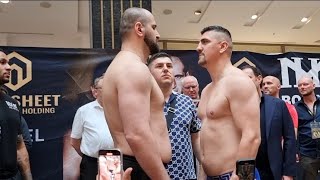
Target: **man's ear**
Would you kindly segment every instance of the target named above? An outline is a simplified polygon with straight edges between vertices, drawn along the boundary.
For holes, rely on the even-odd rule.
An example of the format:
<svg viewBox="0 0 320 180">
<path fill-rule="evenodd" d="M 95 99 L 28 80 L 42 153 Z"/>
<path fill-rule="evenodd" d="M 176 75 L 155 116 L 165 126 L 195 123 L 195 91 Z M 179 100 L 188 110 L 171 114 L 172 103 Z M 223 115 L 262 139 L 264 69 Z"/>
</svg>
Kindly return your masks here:
<svg viewBox="0 0 320 180">
<path fill-rule="evenodd" d="M 263 80 L 263 78 L 260 74 L 257 78 L 259 84 L 261 85 Z"/>
<path fill-rule="evenodd" d="M 136 22 L 134 28 L 136 34 L 141 37 L 144 36 L 144 27 L 141 22 Z"/>
<path fill-rule="evenodd" d="M 220 51 L 218 52 L 223 53 L 228 49 L 229 45 L 226 41 L 222 41 L 220 44 Z"/>
<path fill-rule="evenodd" d="M 96 94 L 96 89 L 92 86 L 90 86 L 91 92 L 93 97 L 96 98 L 97 94 L 96 96 L 97 92 Z"/>
<path fill-rule="evenodd" d="M 281 86 L 280 83 L 277 87 L 278 90 L 281 90 Z"/>
</svg>

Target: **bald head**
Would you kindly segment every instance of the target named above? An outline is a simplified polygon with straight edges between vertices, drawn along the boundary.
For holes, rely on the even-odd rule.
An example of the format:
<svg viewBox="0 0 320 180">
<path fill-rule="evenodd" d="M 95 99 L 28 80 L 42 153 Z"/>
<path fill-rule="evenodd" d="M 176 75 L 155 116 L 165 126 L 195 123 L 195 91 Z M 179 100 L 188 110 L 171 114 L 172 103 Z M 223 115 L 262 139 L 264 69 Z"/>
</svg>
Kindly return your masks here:
<svg viewBox="0 0 320 180">
<path fill-rule="evenodd" d="M 302 76 L 298 81 L 298 88 L 299 92 L 303 98 L 306 97 L 311 96 L 315 96 L 314 89 L 315 89 L 315 85 L 311 77 L 307 76 Z"/>
<path fill-rule="evenodd" d="M 136 23 L 139 22 L 143 25 L 144 25 L 150 21 L 150 20 L 153 16 L 148 10 L 141 8 L 134 7 L 126 9 L 122 16 L 122 18 L 120 24 L 120 35 L 123 41 L 127 36 L 128 34 L 128 32 L 132 31 Z"/>
<path fill-rule="evenodd" d="M 300 81 L 301 82 L 313 83 L 313 80 L 310 76 L 304 75 L 298 80 L 298 85 Z"/>
<path fill-rule="evenodd" d="M 193 76 L 190 75 L 185 77 L 182 79 L 182 85 L 187 84 L 185 83 L 193 82 L 197 84 L 198 84 L 198 83 L 197 79 Z"/>
<path fill-rule="evenodd" d="M 197 79 L 193 76 L 187 76 L 182 79 L 182 93 L 192 98 L 193 99 L 198 99 L 199 97 L 199 85 Z"/>
<path fill-rule="evenodd" d="M 264 93 L 274 97 L 279 98 L 279 92 L 281 88 L 281 84 L 279 79 L 277 77 L 273 76 L 267 76 L 263 78 L 262 85 L 262 90 Z"/>
</svg>

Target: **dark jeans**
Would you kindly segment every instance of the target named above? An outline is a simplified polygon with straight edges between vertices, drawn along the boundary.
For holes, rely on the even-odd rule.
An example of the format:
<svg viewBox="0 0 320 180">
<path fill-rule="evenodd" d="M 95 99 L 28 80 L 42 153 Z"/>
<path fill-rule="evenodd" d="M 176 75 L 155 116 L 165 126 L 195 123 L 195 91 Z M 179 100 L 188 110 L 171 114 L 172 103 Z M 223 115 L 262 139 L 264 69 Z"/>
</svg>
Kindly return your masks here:
<svg viewBox="0 0 320 180">
<path fill-rule="evenodd" d="M 97 158 L 90 157 L 86 155 L 83 154 L 82 159 L 80 165 L 80 180 L 95 180 L 98 173 L 98 163 Z"/>
<path fill-rule="evenodd" d="M 304 156 L 301 155 L 300 163 L 301 173 L 301 180 L 315 180 L 317 179 L 318 171 L 320 168 L 320 159 L 316 159 Z"/>
<path fill-rule="evenodd" d="M 127 168 L 132 167 L 133 169 L 131 173 L 131 180 L 150 180 L 150 179 L 138 163 L 135 157 L 126 155 L 123 155 L 123 166 L 124 172 Z"/>
</svg>

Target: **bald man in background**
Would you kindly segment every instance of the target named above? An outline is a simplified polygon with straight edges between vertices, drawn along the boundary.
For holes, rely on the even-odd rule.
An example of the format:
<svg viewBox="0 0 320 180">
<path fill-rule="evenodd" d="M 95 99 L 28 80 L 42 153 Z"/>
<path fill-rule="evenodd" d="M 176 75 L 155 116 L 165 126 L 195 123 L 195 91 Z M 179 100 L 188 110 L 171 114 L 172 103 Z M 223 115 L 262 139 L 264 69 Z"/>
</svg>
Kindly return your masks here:
<svg viewBox="0 0 320 180">
<path fill-rule="evenodd" d="M 277 77 L 271 76 L 267 76 L 263 78 L 262 87 L 262 89 L 263 93 L 267 94 L 276 98 L 279 98 L 279 93 L 281 88 L 281 84 L 279 79 Z M 294 128 L 296 139 L 297 137 L 298 119 L 298 115 L 294 105 L 290 104 L 291 103 L 286 102 L 286 105 L 288 109 L 290 114 L 293 121 Z"/>
<path fill-rule="evenodd" d="M 198 99 L 199 99 L 199 85 L 198 80 L 193 76 L 189 75 L 185 77 L 182 80 L 182 93 L 192 98 L 193 100 Z"/>
<path fill-rule="evenodd" d="M 182 80 L 182 93 L 185 95 L 189 96 L 192 100 L 193 101 L 196 108 L 198 107 L 200 99 L 199 90 L 199 84 L 197 79 L 196 78 L 196 77 L 190 75 L 186 75 Z M 205 174 L 204 173 L 202 169 L 198 169 L 200 168 L 200 164 L 198 160 L 194 154 L 194 165 L 196 169 L 197 177 L 203 177 L 201 176 Z"/>
<path fill-rule="evenodd" d="M 315 91 L 315 84 L 310 76 L 302 76 L 298 81 L 298 89 L 302 99 L 294 104 L 298 113 L 299 125 L 298 130 L 299 151 L 300 159 L 300 163 L 302 170 L 302 174 L 300 178 L 304 180 L 314 180 L 319 178 L 320 160 L 320 139 L 319 135 L 320 119 L 320 98 L 316 96 Z"/>
</svg>

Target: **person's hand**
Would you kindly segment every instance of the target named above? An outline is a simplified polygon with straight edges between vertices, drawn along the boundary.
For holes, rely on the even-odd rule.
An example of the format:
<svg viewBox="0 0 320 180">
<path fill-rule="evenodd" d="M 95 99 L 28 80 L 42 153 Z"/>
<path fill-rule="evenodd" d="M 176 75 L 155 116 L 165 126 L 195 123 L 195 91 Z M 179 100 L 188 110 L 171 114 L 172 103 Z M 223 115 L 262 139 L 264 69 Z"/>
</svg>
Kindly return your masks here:
<svg viewBox="0 0 320 180">
<path fill-rule="evenodd" d="M 129 167 L 131 168 L 127 168 L 124 173 L 123 176 L 123 180 L 131 180 L 131 173 L 133 169 L 134 168 Z"/>
<path fill-rule="evenodd" d="M 230 180 L 239 180 L 239 177 L 234 173 L 236 172 L 233 172 L 231 178 L 230 176 Z"/>
<path fill-rule="evenodd" d="M 131 173 L 133 169 L 134 168 L 129 167 L 131 168 L 127 168 L 123 174 L 123 176 L 122 180 L 131 180 Z M 99 173 L 96 177 L 96 180 L 99 180 Z"/>
<path fill-rule="evenodd" d="M 282 180 L 293 180 L 293 177 L 291 176 L 284 176 L 283 175 Z"/>
</svg>

